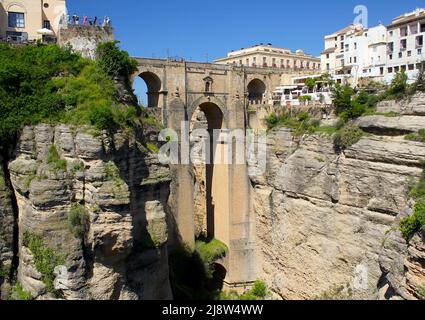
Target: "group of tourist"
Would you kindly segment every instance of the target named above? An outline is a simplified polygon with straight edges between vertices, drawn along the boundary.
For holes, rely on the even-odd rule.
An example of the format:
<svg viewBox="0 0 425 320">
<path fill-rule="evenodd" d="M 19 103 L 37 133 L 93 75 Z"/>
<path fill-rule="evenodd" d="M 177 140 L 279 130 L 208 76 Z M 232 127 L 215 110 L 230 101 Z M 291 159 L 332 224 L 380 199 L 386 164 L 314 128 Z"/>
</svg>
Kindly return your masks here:
<svg viewBox="0 0 425 320">
<path fill-rule="evenodd" d="M 96 25 L 103 26 L 101 27 L 109 26 L 111 25 L 111 21 L 109 17 L 105 16 L 102 23 L 98 24 L 98 18 L 97 16 L 93 17 L 83 16 L 81 25 L 84 26 L 98 26 Z M 74 15 L 70 16 L 68 15 L 64 16 L 62 21 L 65 22 L 62 24 L 76 25 L 80 25 L 80 18 L 79 16 L 74 14 Z"/>
</svg>

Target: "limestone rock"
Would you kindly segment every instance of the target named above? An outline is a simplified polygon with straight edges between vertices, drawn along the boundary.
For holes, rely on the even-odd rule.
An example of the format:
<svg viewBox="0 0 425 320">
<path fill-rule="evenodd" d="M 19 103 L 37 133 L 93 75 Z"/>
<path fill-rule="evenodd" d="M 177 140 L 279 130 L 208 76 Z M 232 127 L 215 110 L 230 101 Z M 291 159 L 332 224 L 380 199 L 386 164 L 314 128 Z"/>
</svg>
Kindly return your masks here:
<svg viewBox="0 0 425 320">
<path fill-rule="evenodd" d="M 377 112 L 382 113 L 386 113 L 393 112 L 398 113 L 402 115 L 408 115 L 425 116 L 425 93 L 419 92 L 412 97 L 402 101 L 385 101 L 378 103 L 377 108 Z"/>
<path fill-rule="evenodd" d="M 383 135 L 400 135 L 413 132 L 417 132 L 425 127 L 425 121 L 423 117 L 419 116 L 408 116 L 390 117 L 378 115 L 368 116 L 360 118 L 354 123 L 366 132 L 375 133 Z"/>
<path fill-rule="evenodd" d="M 170 299 L 171 295 L 168 270 L 167 233 L 168 229 L 166 207 L 169 191 L 169 170 L 158 162 L 157 158 L 139 147 L 138 134 L 132 136 L 120 131 L 110 137 L 105 133 L 93 137 L 89 128 L 81 127 L 39 125 L 23 128 L 22 139 L 17 143 L 16 155 L 8 165 L 19 211 L 19 232 L 21 239 L 26 232 L 40 236 L 45 246 L 66 257 L 64 266 L 55 266 L 54 287 L 64 299 Z M 21 244 L 19 248 L 19 263 L 18 278 L 22 286 L 37 299 L 54 299 L 54 295 L 48 292 L 35 265 L 30 251 Z M 79 214 L 87 213 L 89 220 L 86 231 L 79 239 L 72 231 L 68 216 L 78 203 Z M 60 158 L 66 162 L 66 169 L 47 162 L 49 151 L 53 144 L 58 151 Z M 150 235 L 155 241 L 155 249 L 143 246 L 143 240 Z M 1 252 L 0 261 L 10 259 L 10 252 Z M 0 251 L 3 244 L 0 238 Z M 2 194 L 0 185 L 0 204 Z M 0 208 L 0 220 L 3 212 Z M 1 228 L 5 232 L 11 229 Z"/>
<path fill-rule="evenodd" d="M 259 255 L 259 274 L 263 276 L 274 296 L 283 299 L 309 299 L 327 297 L 338 299 L 408 299 L 413 297 L 408 285 L 407 278 L 417 287 L 424 280 L 418 259 L 423 249 L 418 238 L 415 248 L 408 248 L 400 233 L 393 231 L 401 214 L 408 215 L 411 211 L 412 205 L 407 195 L 410 179 L 419 177 L 422 172 L 420 163 L 425 159 L 425 144 L 407 141 L 401 136 L 378 136 L 368 135 L 342 153 L 336 153 L 331 138 L 314 135 L 305 137 L 298 141 L 287 133 L 271 133 L 285 138 L 279 142 L 271 142 L 267 157 L 267 173 L 260 177 L 250 177 L 253 184 L 253 209 L 257 216 L 256 224 Z M 380 128 L 395 128 L 397 135 L 401 131 L 415 131 L 424 126 L 422 117 L 398 118 L 391 124 L 387 117 L 360 118 L 364 126 Z"/>
</svg>

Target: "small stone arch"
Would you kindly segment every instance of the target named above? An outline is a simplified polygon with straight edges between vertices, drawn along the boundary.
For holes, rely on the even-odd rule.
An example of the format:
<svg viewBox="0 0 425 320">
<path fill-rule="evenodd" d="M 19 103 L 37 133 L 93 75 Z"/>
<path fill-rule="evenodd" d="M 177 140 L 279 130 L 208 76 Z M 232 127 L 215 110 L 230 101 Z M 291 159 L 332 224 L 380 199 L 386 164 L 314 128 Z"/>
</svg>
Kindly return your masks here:
<svg viewBox="0 0 425 320">
<path fill-rule="evenodd" d="M 159 107 L 159 100 L 162 89 L 162 82 L 159 76 L 156 74 L 150 71 L 146 71 L 139 73 L 138 76 L 145 81 L 148 90 L 147 94 L 148 98 L 147 107 L 151 108 L 155 108 Z"/>
<path fill-rule="evenodd" d="M 209 76 L 203 79 L 205 86 L 205 93 L 209 93 L 213 92 L 213 84 L 214 80 L 210 77 Z"/>
<path fill-rule="evenodd" d="M 261 80 L 257 78 L 255 78 L 249 82 L 247 88 L 248 96 L 248 100 L 249 100 L 251 104 L 262 104 L 267 88 L 266 84 Z"/>
</svg>

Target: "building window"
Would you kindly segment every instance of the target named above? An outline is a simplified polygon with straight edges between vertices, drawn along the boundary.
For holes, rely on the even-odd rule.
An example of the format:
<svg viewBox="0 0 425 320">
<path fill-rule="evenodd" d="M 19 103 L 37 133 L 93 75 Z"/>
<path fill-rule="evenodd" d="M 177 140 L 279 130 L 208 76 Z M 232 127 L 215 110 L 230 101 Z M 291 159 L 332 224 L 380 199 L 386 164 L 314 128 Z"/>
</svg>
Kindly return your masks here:
<svg viewBox="0 0 425 320">
<path fill-rule="evenodd" d="M 354 43 L 354 49 L 357 50 L 357 43 Z"/>
<path fill-rule="evenodd" d="M 20 42 L 24 42 L 28 40 L 28 34 L 25 32 L 20 32 L 8 31 L 6 33 L 6 37 L 11 40 L 9 41 Z"/>
<path fill-rule="evenodd" d="M 267 58 L 265 57 L 263 57 L 263 67 L 267 67 L 268 66 L 267 63 Z"/>
<path fill-rule="evenodd" d="M 396 73 L 400 71 L 400 69 L 397 65 L 397 67 L 394 67 L 394 72 L 396 72 Z"/>
<path fill-rule="evenodd" d="M 422 49 L 421 48 L 417 50 L 418 55 L 421 55 L 422 53 Z"/>
<path fill-rule="evenodd" d="M 49 4 L 48 3 L 44 3 L 43 7 L 44 5 L 44 8 L 48 9 L 46 8 L 49 8 Z"/>
<path fill-rule="evenodd" d="M 326 58 L 329 59 L 330 55 L 328 54 L 326 54 Z"/>
<path fill-rule="evenodd" d="M 414 71 L 415 65 L 414 64 L 410 64 L 408 67 L 408 70 L 412 71 L 413 69 Z"/>
<path fill-rule="evenodd" d="M 383 75 L 384 73 L 384 67 L 381 67 L 380 70 L 380 75 Z"/>
<path fill-rule="evenodd" d="M 393 31 L 389 31 L 389 36 L 392 37 L 393 35 Z"/>
<path fill-rule="evenodd" d="M 8 26 L 12 28 L 25 28 L 25 20 L 24 13 L 10 12 L 8 14 Z"/>
<path fill-rule="evenodd" d="M 411 51 L 407 51 L 407 56 L 410 57 L 412 56 L 412 52 Z"/>
<path fill-rule="evenodd" d="M 407 47 L 407 39 L 402 40 L 400 42 L 400 46 L 401 50 L 405 50 Z"/>
<path fill-rule="evenodd" d="M 420 26 L 420 31 L 421 33 L 425 32 L 425 23 L 421 23 Z"/>
<path fill-rule="evenodd" d="M 423 45 L 423 36 L 417 36 L 416 39 L 416 46 L 418 47 L 422 47 Z"/>
<path fill-rule="evenodd" d="M 394 49 L 394 42 L 390 42 L 392 43 L 388 43 L 387 48 L 388 53 L 393 53 Z"/>
<path fill-rule="evenodd" d="M 388 68 L 388 73 L 393 73 L 393 68 L 391 67 Z"/>
<path fill-rule="evenodd" d="M 330 70 L 330 65 L 328 62 L 326 65 L 326 70 L 330 71 L 328 70 Z"/>
<path fill-rule="evenodd" d="M 414 25 L 410 25 L 410 33 L 413 35 L 418 33 L 418 25 L 416 24 L 412 24 Z"/>
<path fill-rule="evenodd" d="M 357 63 L 357 57 L 354 57 L 354 63 Z"/>
<path fill-rule="evenodd" d="M 393 55 L 391 53 L 389 56 L 389 60 L 392 60 L 393 59 Z"/>
<path fill-rule="evenodd" d="M 272 58 L 272 63 L 273 67 L 274 67 L 278 66 L 276 64 L 276 58 Z"/>
<path fill-rule="evenodd" d="M 405 27 L 401 27 L 400 30 L 400 36 L 403 37 L 407 36 L 408 34 L 408 30 L 407 26 Z"/>
<path fill-rule="evenodd" d="M 44 20 L 43 23 L 43 28 L 51 30 L 51 25 L 49 20 Z"/>
<path fill-rule="evenodd" d="M 403 53 L 401 51 L 399 54 L 399 58 L 402 58 L 403 57 Z"/>
</svg>

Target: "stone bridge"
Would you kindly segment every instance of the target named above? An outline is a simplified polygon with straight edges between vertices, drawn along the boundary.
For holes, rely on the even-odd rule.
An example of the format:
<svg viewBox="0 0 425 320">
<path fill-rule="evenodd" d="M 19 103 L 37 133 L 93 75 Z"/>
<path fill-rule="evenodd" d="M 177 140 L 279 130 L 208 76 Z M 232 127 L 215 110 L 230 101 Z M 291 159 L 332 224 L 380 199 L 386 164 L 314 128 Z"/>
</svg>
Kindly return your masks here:
<svg viewBox="0 0 425 320">
<path fill-rule="evenodd" d="M 137 73 L 133 75 L 133 80 L 138 76 L 145 80 L 148 90 L 148 108 L 156 113 L 165 126 L 180 133 L 181 121 L 193 121 L 198 112 L 202 112 L 208 124 L 208 129 L 246 129 L 248 125 L 248 107 L 264 106 L 269 103 L 272 91 L 295 72 L 285 69 L 249 68 L 237 66 L 154 59 L 137 58 L 139 64 Z M 179 165 L 172 168 L 174 177 L 172 186 L 171 203 L 175 225 L 177 231 L 173 238 L 193 246 L 200 224 L 205 226 L 204 230 L 210 238 L 215 238 L 225 243 L 230 248 L 226 258 L 220 262 L 226 270 L 225 283 L 230 287 L 249 283 L 257 280 L 257 257 L 255 220 L 250 197 L 251 187 L 246 164 L 220 164 L 210 165 L 206 164 L 203 169 L 190 165 Z M 228 148 L 228 146 L 213 146 L 212 155 L 219 148 Z"/>
</svg>

